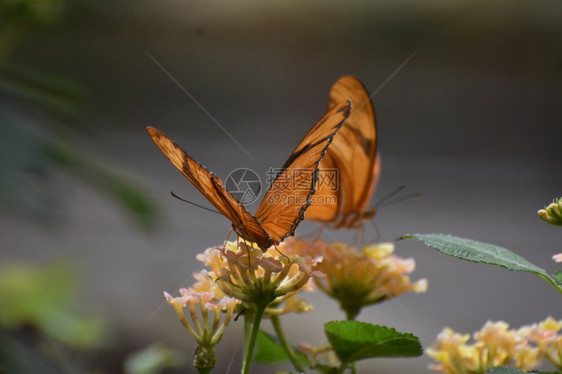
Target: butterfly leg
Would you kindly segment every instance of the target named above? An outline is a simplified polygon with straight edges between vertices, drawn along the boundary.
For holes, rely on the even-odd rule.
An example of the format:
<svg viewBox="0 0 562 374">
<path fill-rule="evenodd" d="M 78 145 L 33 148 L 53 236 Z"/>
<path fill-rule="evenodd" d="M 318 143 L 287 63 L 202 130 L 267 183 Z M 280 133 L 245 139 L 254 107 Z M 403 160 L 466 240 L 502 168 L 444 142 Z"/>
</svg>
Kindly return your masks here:
<svg viewBox="0 0 562 374">
<path fill-rule="evenodd" d="M 288 262 L 290 262 L 290 258 L 281 251 L 279 249 L 275 244 L 274 246 L 275 250 L 282 256 L 286 258 Z"/>
<path fill-rule="evenodd" d="M 364 246 L 365 242 L 365 233 L 364 226 L 362 225 L 358 227 L 357 228 L 353 238 L 353 242 L 356 247 L 361 248 Z M 361 237 L 361 241 L 359 240 Z"/>
<path fill-rule="evenodd" d="M 245 245 L 246 244 L 244 248 L 246 252 L 246 254 L 248 261 L 248 267 L 250 268 L 252 267 L 251 260 L 251 253 L 247 242 L 244 241 Z M 240 246 L 241 240 L 239 235 L 237 238 L 237 250 L 240 251 L 241 249 L 241 244 Z M 253 243 L 250 244 L 253 245 Z M 243 238 L 242 240 L 244 240 Z"/>
<path fill-rule="evenodd" d="M 381 233 L 378 227 L 374 221 L 374 220 L 371 219 L 370 221 L 374 228 L 376 232 L 376 234 L 375 238 L 370 241 L 370 243 L 374 243 L 378 241 L 380 239 L 381 235 Z"/>
<path fill-rule="evenodd" d="M 230 236 L 232 233 L 233 229 L 230 229 L 224 242 L 222 248 L 220 246 L 219 248 L 223 249 L 221 250 L 226 250 L 226 245 L 228 241 Z"/>
<path fill-rule="evenodd" d="M 314 241 L 318 240 L 321 236 L 323 232 L 326 227 L 325 225 L 319 225 L 319 227 L 308 233 L 301 236 L 301 239 Z"/>
</svg>

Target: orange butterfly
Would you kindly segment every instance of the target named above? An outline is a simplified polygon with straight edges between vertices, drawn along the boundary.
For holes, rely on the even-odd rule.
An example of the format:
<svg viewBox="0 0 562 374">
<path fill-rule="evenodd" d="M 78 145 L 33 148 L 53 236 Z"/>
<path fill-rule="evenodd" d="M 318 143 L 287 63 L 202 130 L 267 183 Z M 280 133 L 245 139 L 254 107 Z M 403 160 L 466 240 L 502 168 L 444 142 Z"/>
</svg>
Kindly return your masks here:
<svg viewBox="0 0 562 374">
<path fill-rule="evenodd" d="M 148 134 L 164 154 L 174 165 L 216 208 L 220 212 L 231 221 L 234 231 L 244 239 L 255 243 L 265 252 L 270 246 L 279 244 L 283 239 L 294 234 L 296 227 L 304 217 L 304 213 L 310 204 L 318 174 L 318 165 L 337 132 L 350 115 L 351 105 L 350 100 L 343 100 L 326 113 L 310 130 L 289 157 L 262 200 L 254 217 L 224 188 L 221 180 L 191 157 L 163 133 L 152 127 L 147 127 Z"/>
<path fill-rule="evenodd" d="M 361 227 L 363 220 L 370 219 L 375 215 L 375 209 L 368 206 L 376 187 L 380 173 L 380 158 L 377 152 L 377 141 L 374 109 L 368 92 L 359 80 L 352 76 L 344 76 L 337 80 L 331 88 L 329 108 L 342 100 L 349 99 L 354 103 L 354 109 L 342 130 L 336 135 L 324 158 L 320 161 L 320 182 L 314 197 L 316 202 L 311 205 L 306 212 L 305 219 L 328 223 L 331 228 L 354 228 Z M 338 170 L 338 186 L 331 185 L 324 179 L 329 173 L 333 173 L 334 168 Z"/>
</svg>

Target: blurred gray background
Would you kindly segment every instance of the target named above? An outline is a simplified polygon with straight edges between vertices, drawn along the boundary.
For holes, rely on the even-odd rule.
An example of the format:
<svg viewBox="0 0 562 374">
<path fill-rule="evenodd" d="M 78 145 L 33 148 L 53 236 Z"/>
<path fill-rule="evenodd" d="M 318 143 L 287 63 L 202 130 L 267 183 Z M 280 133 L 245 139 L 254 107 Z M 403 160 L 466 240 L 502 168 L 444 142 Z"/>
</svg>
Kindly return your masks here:
<svg viewBox="0 0 562 374">
<path fill-rule="evenodd" d="M 170 190 L 191 201 L 208 205 L 204 198 L 159 152 L 144 131 L 146 125 L 156 126 L 178 142 L 192 156 L 222 178 L 239 166 L 255 170 L 264 181 L 267 168 L 281 166 L 298 141 L 326 110 L 329 87 L 340 75 L 355 75 L 373 92 L 414 52 L 415 56 L 374 97 L 383 170 L 374 201 L 404 183 L 410 193 L 421 193 L 424 197 L 381 208 L 374 220 L 385 242 L 408 233 L 446 233 L 505 246 L 551 273 L 560 268 L 549 258 L 562 250 L 560 229 L 541 222 L 535 212 L 562 194 L 562 51 L 562 4 L 558 1 L 354 1 L 124 1 L 68 2 L 55 23 L 29 28 L 5 60 L 12 65 L 32 67 L 77 83 L 84 88 L 86 105 L 77 119 L 61 119 L 17 95 L 1 95 L 3 126 L 70 138 L 77 148 L 147 193 L 158 212 L 149 229 L 139 224 L 111 198 L 63 167 L 50 165 L 39 183 L 28 169 L 18 174 L 34 187 L 15 191 L 21 201 L 46 206 L 37 216 L 33 206 L 24 212 L 10 206 L 1 214 L 0 258 L 41 263 L 68 260 L 78 269 L 81 280 L 80 303 L 89 311 L 107 318 L 115 335 L 133 349 L 158 340 L 190 354 L 196 346 L 162 296 L 163 289 L 173 294 L 191 283 L 191 274 L 201 268 L 194 255 L 223 241 L 231 225 L 226 219 L 171 198 Z M 411 279 L 428 278 L 429 288 L 425 294 L 411 294 L 365 309 L 357 319 L 416 334 L 427 348 L 445 325 L 463 333 L 476 331 L 488 320 L 504 320 L 514 327 L 541 321 L 550 315 L 561 319 L 562 297 L 538 276 L 455 260 L 412 241 L 397 242 L 396 255 L 415 258 L 418 266 Z M 317 307 L 311 314 L 287 316 L 284 320 L 290 340 L 323 343 L 323 322 L 345 317 L 335 302 L 319 295 L 305 295 Z M 387 373 L 427 372 L 428 356 L 411 359 L 382 359 L 359 362 L 359 371 Z M 241 360 L 241 321 L 230 326 L 218 348 L 219 365 L 237 371 Z M 186 89 L 248 150 L 251 158 L 240 150 L 151 59 L 151 55 Z M 302 223 L 297 231 L 302 234 L 315 230 L 315 223 Z M 354 232 L 332 232 L 338 239 L 352 241 Z M 273 368 L 256 365 L 255 372 L 271 373 Z M 374 228 L 367 223 L 367 238 L 376 236 Z M 7 151 L 3 163 L 15 162 Z"/>
</svg>

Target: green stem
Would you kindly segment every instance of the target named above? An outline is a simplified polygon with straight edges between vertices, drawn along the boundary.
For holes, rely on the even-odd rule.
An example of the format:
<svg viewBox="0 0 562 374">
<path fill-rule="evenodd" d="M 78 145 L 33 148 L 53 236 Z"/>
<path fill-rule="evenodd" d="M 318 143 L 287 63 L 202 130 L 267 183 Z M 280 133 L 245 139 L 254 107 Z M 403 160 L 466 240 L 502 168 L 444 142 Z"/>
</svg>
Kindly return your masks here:
<svg viewBox="0 0 562 374">
<path fill-rule="evenodd" d="M 349 321 L 351 321 L 355 320 L 355 319 L 359 313 L 359 310 L 344 309 L 346 314 L 346 319 Z"/>
<path fill-rule="evenodd" d="M 244 359 L 242 365 L 242 374 L 250 374 L 250 368 L 253 357 L 253 354 L 258 333 L 262 318 L 264 314 L 267 304 L 263 305 L 256 305 L 256 308 L 253 314 L 253 320 L 251 324 L 251 328 L 250 337 L 246 333 L 245 339 L 245 346 Z M 246 325 L 246 332 L 248 329 Z"/>
<path fill-rule="evenodd" d="M 244 357 L 249 348 L 250 336 L 251 334 L 252 322 L 254 318 L 254 312 L 247 309 L 244 313 Z"/>
<path fill-rule="evenodd" d="M 336 374 L 343 374 L 344 372 L 348 366 L 346 362 L 342 362 L 340 366 L 337 370 Z"/>
<path fill-rule="evenodd" d="M 281 325 L 281 321 L 279 316 L 271 315 L 271 321 L 273 325 L 275 331 L 285 351 L 293 365 L 296 370 L 300 372 L 304 372 L 304 369 L 298 361 L 293 348 L 288 342 L 283 329 Z"/>
<path fill-rule="evenodd" d="M 346 316 L 348 321 L 354 321 L 360 311 L 360 307 L 357 311 L 346 311 Z M 357 369 L 356 362 L 352 362 L 350 366 L 351 372 L 352 374 L 356 374 L 357 373 Z M 345 371 L 345 366 L 344 369 Z"/>
<path fill-rule="evenodd" d="M 361 310 L 361 307 L 356 306 L 353 304 L 345 306 L 340 304 L 341 309 L 346 313 L 346 317 L 347 321 L 354 321 L 357 316 Z M 343 374 L 348 367 L 351 369 L 351 374 L 356 374 L 357 372 L 356 363 L 354 362 L 350 363 L 346 362 L 341 362 L 341 365 L 337 369 L 336 374 Z"/>
</svg>

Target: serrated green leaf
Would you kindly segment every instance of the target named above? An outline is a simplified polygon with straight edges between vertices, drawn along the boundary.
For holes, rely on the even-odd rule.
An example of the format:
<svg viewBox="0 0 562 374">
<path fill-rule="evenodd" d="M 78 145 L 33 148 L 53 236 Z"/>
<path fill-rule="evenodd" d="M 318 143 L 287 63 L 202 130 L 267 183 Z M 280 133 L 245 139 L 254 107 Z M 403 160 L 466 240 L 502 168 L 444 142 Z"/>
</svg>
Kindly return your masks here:
<svg viewBox="0 0 562 374">
<path fill-rule="evenodd" d="M 325 332 L 336 354 L 341 361 L 345 363 L 349 363 L 363 359 L 378 357 L 410 357 L 422 355 L 423 351 L 418 338 L 410 333 L 401 333 L 392 328 L 355 321 L 332 321 L 325 324 Z"/>
<path fill-rule="evenodd" d="M 268 364 L 272 364 L 291 361 L 278 339 L 272 335 L 260 330 L 258 333 L 254 357 L 254 361 Z M 295 354 L 300 363 L 306 366 L 311 366 L 306 356 L 300 352 L 295 350 Z"/>
<path fill-rule="evenodd" d="M 441 252 L 455 257 L 474 262 L 483 263 L 500 266 L 512 271 L 525 271 L 544 274 L 544 270 L 532 264 L 518 255 L 504 248 L 486 243 L 476 241 L 442 234 L 415 234 L 405 236 L 399 239 L 408 239 L 413 238 L 421 241 L 428 246 Z"/>
<path fill-rule="evenodd" d="M 556 281 L 559 286 L 562 286 L 562 271 L 556 271 L 553 275 L 553 277 Z"/>
<path fill-rule="evenodd" d="M 548 374 L 560 374 L 560 372 L 550 372 L 536 371 L 534 370 L 529 372 L 518 369 L 507 367 L 495 367 L 487 370 L 486 374 L 522 374 L 527 373 Z"/>
<path fill-rule="evenodd" d="M 415 239 L 419 240 L 429 247 L 437 250 L 442 253 L 465 260 L 480 263 L 499 266 L 512 271 L 519 271 L 532 273 L 541 277 L 549 282 L 562 293 L 562 289 L 558 281 L 554 278 L 547 274 L 545 270 L 534 265 L 515 253 L 505 248 L 486 243 L 476 241 L 442 234 L 415 234 L 402 236 L 399 240 L 406 239 Z"/>
<path fill-rule="evenodd" d="M 495 368 L 491 368 L 486 371 L 486 374 L 518 374 L 525 373 L 527 372 L 518 369 L 506 367 L 493 367 Z"/>
</svg>

